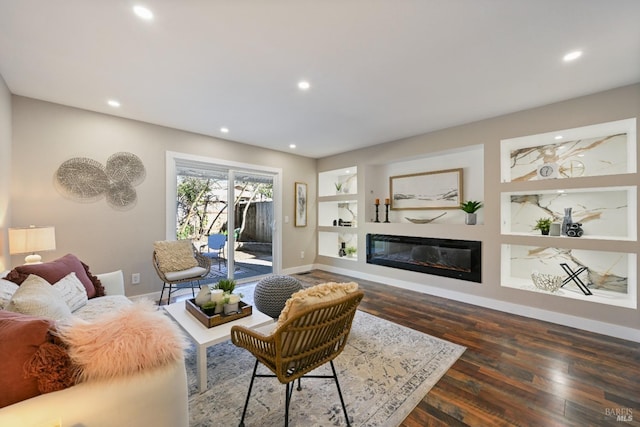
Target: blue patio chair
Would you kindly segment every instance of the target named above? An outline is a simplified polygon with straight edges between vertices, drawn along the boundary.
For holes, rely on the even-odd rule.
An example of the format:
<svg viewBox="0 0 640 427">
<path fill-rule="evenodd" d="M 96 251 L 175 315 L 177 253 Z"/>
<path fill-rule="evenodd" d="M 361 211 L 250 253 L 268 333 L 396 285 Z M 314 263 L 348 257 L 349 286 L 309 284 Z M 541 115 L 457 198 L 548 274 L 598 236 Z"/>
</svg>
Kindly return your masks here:
<svg viewBox="0 0 640 427">
<path fill-rule="evenodd" d="M 224 257 L 224 250 L 226 242 L 227 236 L 223 234 L 212 234 L 208 236 L 208 241 L 207 245 L 200 245 L 200 253 L 205 256 L 211 259 L 211 261 L 216 260 L 218 261 L 218 267 L 221 271 L 221 263 L 227 261 Z M 206 251 L 203 250 L 206 248 Z"/>
</svg>

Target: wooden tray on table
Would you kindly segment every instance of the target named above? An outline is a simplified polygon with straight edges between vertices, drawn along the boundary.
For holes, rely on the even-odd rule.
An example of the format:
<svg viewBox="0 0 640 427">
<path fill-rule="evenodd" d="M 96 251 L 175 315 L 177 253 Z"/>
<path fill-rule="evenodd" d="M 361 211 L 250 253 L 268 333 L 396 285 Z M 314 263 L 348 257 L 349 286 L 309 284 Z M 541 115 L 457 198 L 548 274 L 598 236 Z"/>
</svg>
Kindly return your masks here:
<svg viewBox="0 0 640 427">
<path fill-rule="evenodd" d="M 247 304 L 242 301 L 239 302 L 239 312 L 226 315 L 222 313 L 210 316 L 203 312 L 199 306 L 195 304 L 195 299 L 187 299 L 185 303 L 187 311 L 191 314 L 206 327 L 209 328 L 216 326 L 242 318 L 252 314 L 252 306 Z"/>
</svg>

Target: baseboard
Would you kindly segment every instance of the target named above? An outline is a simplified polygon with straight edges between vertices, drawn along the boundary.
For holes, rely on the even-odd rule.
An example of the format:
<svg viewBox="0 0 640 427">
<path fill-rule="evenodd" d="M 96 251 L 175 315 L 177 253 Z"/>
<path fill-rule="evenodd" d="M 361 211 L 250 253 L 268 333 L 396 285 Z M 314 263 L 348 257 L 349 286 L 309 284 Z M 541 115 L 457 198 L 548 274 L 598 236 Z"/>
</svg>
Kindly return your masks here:
<svg viewBox="0 0 640 427">
<path fill-rule="evenodd" d="M 380 276 L 347 269 L 320 264 L 315 264 L 312 268 L 329 272 L 386 284 L 397 287 L 453 300 L 508 313 L 571 327 L 609 336 L 640 343 L 640 329 L 636 329 L 608 323 L 527 306 L 484 297 L 480 297 L 413 282 L 405 281 L 384 277 L 383 283 Z"/>
<path fill-rule="evenodd" d="M 137 301 L 144 300 L 150 300 L 155 301 L 157 302 L 160 297 L 160 291 L 156 292 L 155 292 L 144 294 L 135 295 L 126 297 L 135 302 Z"/>
</svg>

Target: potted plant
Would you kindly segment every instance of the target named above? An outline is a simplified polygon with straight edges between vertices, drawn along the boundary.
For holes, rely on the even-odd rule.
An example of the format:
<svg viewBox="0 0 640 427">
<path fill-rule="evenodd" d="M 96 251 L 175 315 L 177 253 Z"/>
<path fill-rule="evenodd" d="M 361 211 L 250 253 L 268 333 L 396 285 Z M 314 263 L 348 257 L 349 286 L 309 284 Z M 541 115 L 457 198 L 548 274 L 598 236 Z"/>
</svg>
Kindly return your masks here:
<svg viewBox="0 0 640 427">
<path fill-rule="evenodd" d="M 243 296 L 243 293 L 233 294 L 236 284 L 235 280 L 231 279 L 222 279 L 217 283 L 216 288 L 223 291 L 223 295 L 221 301 L 223 306 L 223 310 L 215 310 L 218 312 L 223 311 L 225 315 L 239 312 L 239 304 L 240 300 Z"/>
<path fill-rule="evenodd" d="M 215 314 L 216 302 L 210 300 L 202 304 L 201 308 L 204 313 L 209 316 L 213 316 Z"/>
<path fill-rule="evenodd" d="M 349 257 L 353 257 L 357 252 L 357 248 L 352 246 L 347 246 L 345 249 L 346 255 Z"/>
<path fill-rule="evenodd" d="M 231 279 L 220 279 L 215 287 L 217 289 L 221 289 L 224 293 L 231 294 L 235 288 L 236 284 L 235 280 Z"/>
<path fill-rule="evenodd" d="M 342 190 L 343 184 L 339 182 L 335 182 L 334 185 L 336 189 L 336 194 L 339 194 Z"/>
<path fill-rule="evenodd" d="M 547 235 L 549 234 L 549 230 L 552 223 L 552 218 L 540 218 L 536 220 L 536 225 L 532 228 L 535 230 L 540 230 L 542 235 Z"/>
<path fill-rule="evenodd" d="M 464 211 L 466 215 L 465 218 L 465 224 L 472 225 L 476 224 L 477 216 L 476 212 L 483 206 L 481 201 L 477 201 L 469 200 L 460 204 L 460 209 Z"/>
</svg>

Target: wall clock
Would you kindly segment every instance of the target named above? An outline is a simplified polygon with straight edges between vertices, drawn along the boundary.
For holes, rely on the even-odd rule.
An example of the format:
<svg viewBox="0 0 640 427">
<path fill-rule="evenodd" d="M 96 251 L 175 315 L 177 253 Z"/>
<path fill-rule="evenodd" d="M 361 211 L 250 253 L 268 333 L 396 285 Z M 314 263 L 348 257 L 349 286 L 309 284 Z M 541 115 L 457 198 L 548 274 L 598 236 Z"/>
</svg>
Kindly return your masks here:
<svg viewBox="0 0 640 427">
<path fill-rule="evenodd" d="M 553 163 L 544 163 L 537 168 L 537 173 L 538 179 L 543 179 L 558 178 L 558 172 L 559 168 L 557 164 Z"/>
</svg>

